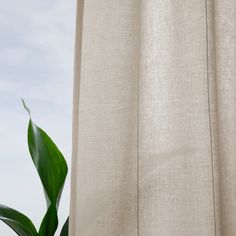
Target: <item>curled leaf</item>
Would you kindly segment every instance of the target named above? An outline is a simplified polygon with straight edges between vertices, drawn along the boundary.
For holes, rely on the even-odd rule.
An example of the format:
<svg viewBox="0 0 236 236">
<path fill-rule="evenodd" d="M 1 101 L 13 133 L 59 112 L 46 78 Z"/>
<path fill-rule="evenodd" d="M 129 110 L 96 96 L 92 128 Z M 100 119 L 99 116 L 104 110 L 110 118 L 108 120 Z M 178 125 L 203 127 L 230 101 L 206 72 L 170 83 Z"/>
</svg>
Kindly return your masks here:
<svg viewBox="0 0 236 236">
<path fill-rule="evenodd" d="M 11 208 L 1 205 L 0 206 L 0 220 L 1 220 L 11 228 L 20 236 L 36 236 L 38 235 L 36 230 L 33 224 L 29 218 L 23 214 Z"/>
</svg>

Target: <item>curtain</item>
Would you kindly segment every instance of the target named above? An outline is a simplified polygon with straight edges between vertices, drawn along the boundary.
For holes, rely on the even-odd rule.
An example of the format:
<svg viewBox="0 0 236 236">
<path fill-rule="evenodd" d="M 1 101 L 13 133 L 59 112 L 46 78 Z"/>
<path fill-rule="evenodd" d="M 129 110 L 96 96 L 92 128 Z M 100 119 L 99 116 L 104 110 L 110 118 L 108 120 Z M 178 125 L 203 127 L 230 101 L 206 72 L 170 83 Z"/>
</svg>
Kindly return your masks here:
<svg viewBox="0 0 236 236">
<path fill-rule="evenodd" d="M 76 45 L 75 50 L 75 71 L 73 105 L 73 141 L 70 236 L 236 236 L 236 1 L 232 0 L 94 0 L 85 1 L 78 0 L 77 5 Z"/>
</svg>

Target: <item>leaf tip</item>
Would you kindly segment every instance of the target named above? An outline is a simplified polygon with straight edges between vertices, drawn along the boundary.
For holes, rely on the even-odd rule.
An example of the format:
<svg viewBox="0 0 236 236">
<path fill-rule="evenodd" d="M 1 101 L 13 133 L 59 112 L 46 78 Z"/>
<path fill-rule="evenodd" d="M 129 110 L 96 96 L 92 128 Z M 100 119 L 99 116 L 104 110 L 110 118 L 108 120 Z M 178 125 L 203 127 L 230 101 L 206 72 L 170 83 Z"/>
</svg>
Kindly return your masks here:
<svg viewBox="0 0 236 236">
<path fill-rule="evenodd" d="M 31 113 L 29 108 L 27 106 L 23 98 L 21 98 L 22 103 L 25 110 L 26 110 L 30 117 L 31 117 Z"/>
</svg>

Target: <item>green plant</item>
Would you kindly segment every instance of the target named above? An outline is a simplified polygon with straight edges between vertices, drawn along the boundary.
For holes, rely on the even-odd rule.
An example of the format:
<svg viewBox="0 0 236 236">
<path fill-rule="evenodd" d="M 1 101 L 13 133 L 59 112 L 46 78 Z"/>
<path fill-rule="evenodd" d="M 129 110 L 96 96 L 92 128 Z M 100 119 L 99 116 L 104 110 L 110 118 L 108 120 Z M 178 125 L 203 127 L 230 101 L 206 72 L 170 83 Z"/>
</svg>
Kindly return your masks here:
<svg viewBox="0 0 236 236">
<path fill-rule="evenodd" d="M 55 144 L 47 134 L 43 130 L 33 123 L 31 117 L 29 108 L 26 106 L 24 101 L 22 100 L 25 109 L 26 109 L 30 116 L 28 127 L 28 144 L 29 150 L 33 163 L 36 168 L 44 189 L 47 206 L 47 210 L 42 222 L 38 231 L 36 229 L 32 222 L 28 217 L 21 213 L 11 208 L 1 205 L 0 206 L 0 219 L 10 227 L 20 236 L 54 236 L 55 233 L 58 227 L 58 217 L 57 212 L 60 200 L 61 195 L 67 174 L 68 170 L 66 162 L 63 156 L 60 151 Z M 68 236 L 68 218 L 65 223 L 61 231 L 60 236 Z"/>
</svg>

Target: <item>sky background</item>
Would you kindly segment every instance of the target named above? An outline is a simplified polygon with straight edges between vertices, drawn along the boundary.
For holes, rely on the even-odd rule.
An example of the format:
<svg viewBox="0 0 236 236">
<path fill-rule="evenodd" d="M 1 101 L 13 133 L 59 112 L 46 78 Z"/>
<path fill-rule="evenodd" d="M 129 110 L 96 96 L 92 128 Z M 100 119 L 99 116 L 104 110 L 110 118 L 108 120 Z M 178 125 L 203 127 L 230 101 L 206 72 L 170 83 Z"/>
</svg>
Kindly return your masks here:
<svg viewBox="0 0 236 236">
<path fill-rule="evenodd" d="M 38 227 L 46 210 L 45 200 L 40 181 L 29 155 L 26 136 L 28 120 L 28 116 L 22 106 L 20 98 L 24 98 L 32 113 L 33 120 L 51 136 L 66 158 L 70 168 L 71 148 L 72 91 L 74 34 L 75 22 L 75 0 L 10 0 L 6 1 L 0 0 L 0 203 L 19 210 L 32 219 L 34 223 Z M 70 176 L 68 176 L 61 202 L 59 216 L 62 224 L 69 214 L 69 182 Z M 9 236 L 15 236 L 14 232 L 0 222 L 0 235 Z"/>
</svg>

